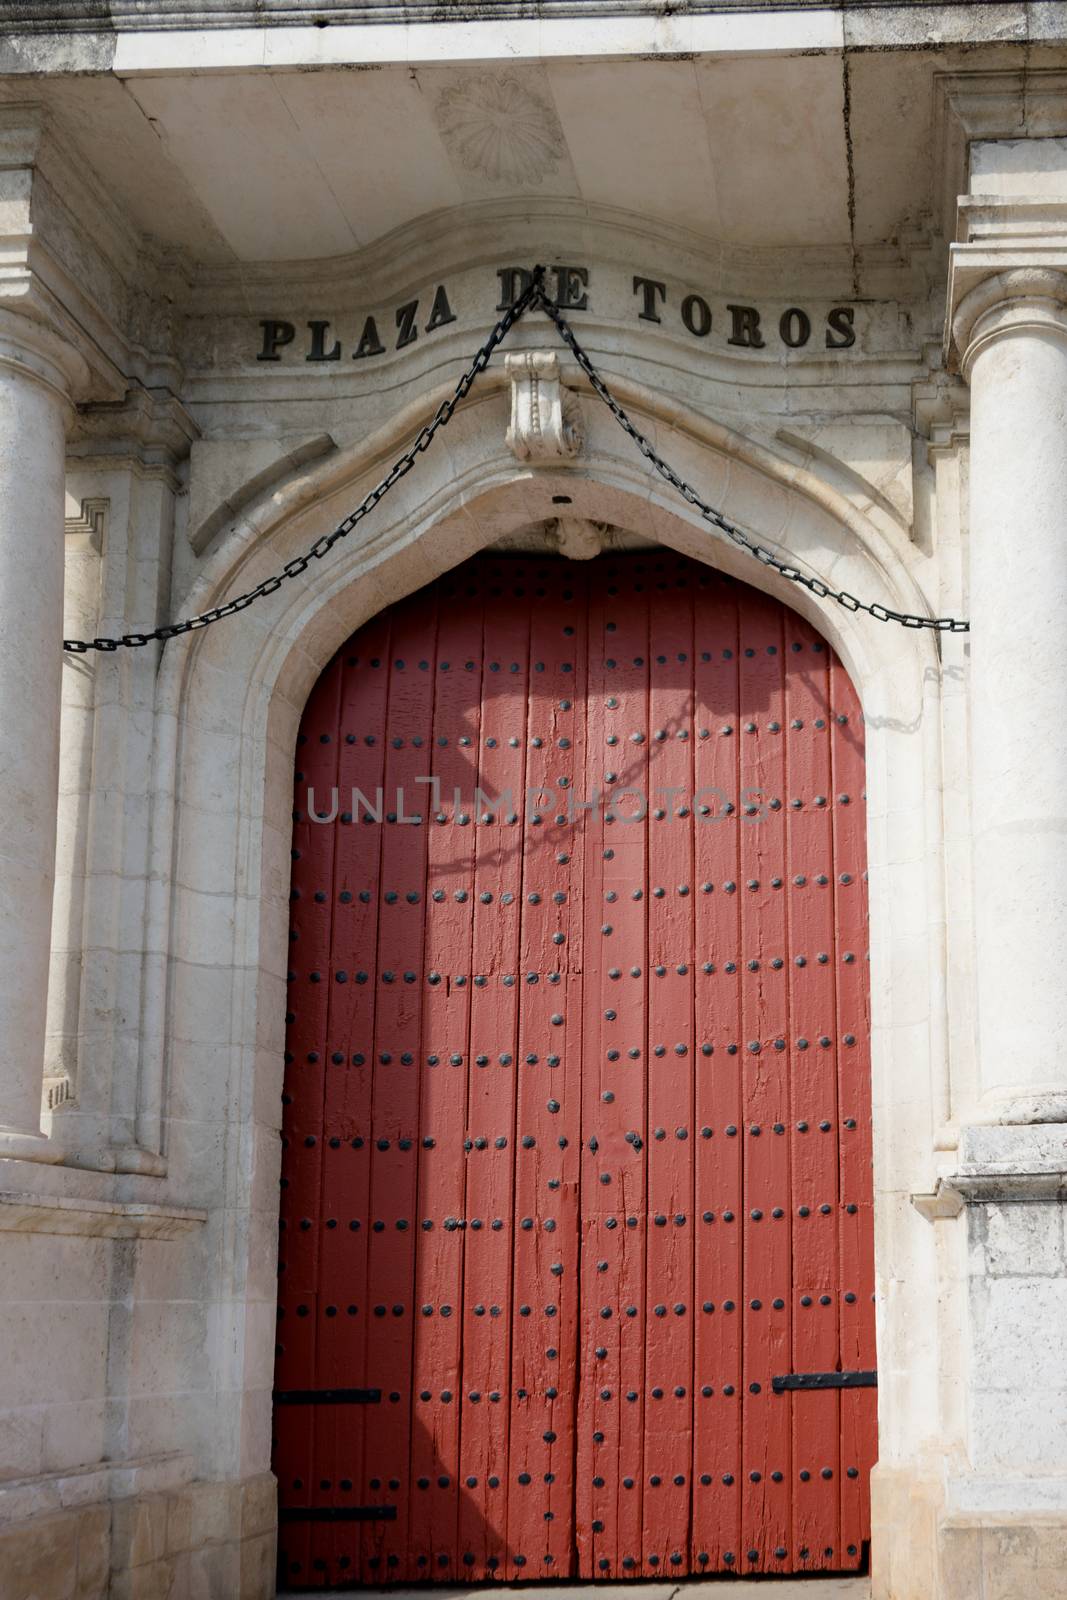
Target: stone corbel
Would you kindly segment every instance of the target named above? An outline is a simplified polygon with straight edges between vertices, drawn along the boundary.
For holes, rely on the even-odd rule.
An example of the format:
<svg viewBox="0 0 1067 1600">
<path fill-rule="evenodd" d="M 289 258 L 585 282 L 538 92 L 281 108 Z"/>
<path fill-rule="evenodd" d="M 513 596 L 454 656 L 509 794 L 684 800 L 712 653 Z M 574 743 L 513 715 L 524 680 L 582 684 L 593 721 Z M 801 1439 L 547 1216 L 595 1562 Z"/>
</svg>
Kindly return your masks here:
<svg viewBox="0 0 1067 1600">
<path fill-rule="evenodd" d="M 562 386 L 558 357 L 554 352 L 528 351 L 505 355 L 505 371 L 510 383 L 511 398 L 510 421 L 506 436 L 506 443 L 518 460 L 538 464 L 554 464 L 573 459 L 583 447 L 584 433 L 580 404 L 576 396 Z"/>
</svg>

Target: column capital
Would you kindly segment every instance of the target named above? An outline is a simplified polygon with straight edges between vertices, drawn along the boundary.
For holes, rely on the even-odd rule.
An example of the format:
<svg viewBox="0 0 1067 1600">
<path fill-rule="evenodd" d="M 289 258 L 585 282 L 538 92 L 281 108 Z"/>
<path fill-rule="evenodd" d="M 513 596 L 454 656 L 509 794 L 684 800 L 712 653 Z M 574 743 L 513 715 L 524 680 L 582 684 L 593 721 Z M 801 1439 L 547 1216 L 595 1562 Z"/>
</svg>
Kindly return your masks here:
<svg viewBox="0 0 1067 1600">
<path fill-rule="evenodd" d="M 963 293 L 953 296 L 954 279 L 950 273 L 948 338 L 951 365 L 968 381 L 975 356 L 992 341 L 1020 333 L 1051 332 L 1067 338 L 1067 249 L 1063 266 L 1033 263 L 1010 266 L 981 277 Z"/>
<path fill-rule="evenodd" d="M 27 303 L 15 307 L 0 300 L 0 368 L 39 384 L 51 392 L 69 408 L 87 392 L 90 379 L 88 363 L 80 352 L 36 313 L 36 308 Z"/>
</svg>

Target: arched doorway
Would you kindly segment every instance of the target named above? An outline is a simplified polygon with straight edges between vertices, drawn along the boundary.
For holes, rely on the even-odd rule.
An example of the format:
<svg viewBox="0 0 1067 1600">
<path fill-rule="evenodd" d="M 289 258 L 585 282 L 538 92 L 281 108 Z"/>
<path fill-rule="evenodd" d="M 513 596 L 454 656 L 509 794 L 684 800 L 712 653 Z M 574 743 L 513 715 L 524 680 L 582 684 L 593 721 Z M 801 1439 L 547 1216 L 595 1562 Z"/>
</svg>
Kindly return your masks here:
<svg viewBox="0 0 1067 1600">
<path fill-rule="evenodd" d="M 483 555 L 373 619 L 339 650 L 307 701 L 297 754 L 275 1417 L 282 1578 L 290 1586 L 417 1580 L 585 1578 L 856 1569 L 869 1536 L 868 1478 L 875 1451 L 873 1283 L 863 730 L 856 694 L 828 644 L 781 603 L 669 551 L 572 562 Z"/>
</svg>

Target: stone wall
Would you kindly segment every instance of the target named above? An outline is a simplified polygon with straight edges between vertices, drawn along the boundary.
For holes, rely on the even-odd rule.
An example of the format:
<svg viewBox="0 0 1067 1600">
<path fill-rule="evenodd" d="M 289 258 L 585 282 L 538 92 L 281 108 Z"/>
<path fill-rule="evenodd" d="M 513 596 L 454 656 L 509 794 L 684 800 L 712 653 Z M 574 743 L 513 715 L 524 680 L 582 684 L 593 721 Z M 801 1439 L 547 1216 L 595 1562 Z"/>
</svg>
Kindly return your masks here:
<svg viewBox="0 0 1067 1600">
<path fill-rule="evenodd" d="M 36 107 L 15 96 L 0 107 L 0 195 L 7 239 L 0 309 L 0 640 L 14 666 L 0 681 L 13 764 L 0 764 L 6 853 L 40 870 L 1 904 L 4 1128 L 0 1129 L 0 1589 L 14 1600 L 104 1595 L 265 1600 L 273 1593 L 274 1506 L 270 1462 L 281 1077 L 294 738 L 307 691 L 339 643 L 377 611 L 485 547 L 563 550 L 664 545 L 753 583 L 799 610 L 834 643 L 860 691 L 867 726 L 880 1433 L 872 1555 L 877 1600 L 1011 1600 L 1063 1593 L 1065 1218 L 1062 1032 L 1065 720 L 1059 712 L 1065 579 L 1061 420 L 1067 408 L 1067 53 L 1021 68 L 1002 7 L 938 12 L 992 40 L 987 53 L 909 53 L 911 108 L 928 101 L 930 227 L 871 244 L 748 245 L 571 195 L 492 193 L 402 225 L 352 254 L 302 262 L 185 259 L 141 236 Z M 350 538 L 238 616 L 165 645 L 67 656 L 59 698 L 56 639 L 116 635 L 212 607 L 280 571 L 359 504 L 454 385 L 497 314 L 503 283 L 540 255 L 548 261 L 585 343 L 638 424 L 702 494 L 812 582 L 801 587 L 720 537 L 643 462 L 540 317 L 519 325 L 508 348 L 536 359 L 486 371 L 438 441 Z M 823 585 L 915 615 L 981 617 L 974 637 L 883 623 L 826 598 Z M 514 392 L 523 370 L 556 371 L 563 380 L 555 435 Z M 100 42 L 86 30 L 32 58 L 62 75 Z M 128 46 L 146 77 L 161 63 L 151 29 Z M 829 67 L 877 73 L 877 53 Z M 54 900 L 46 843 L 58 815 Z M 65 469 L 66 618 L 60 612 Z M 207 29 L 195 65 L 215 60 Z"/>
<path fill-rule="evenodd" d="M 57 1495 L 70 1501 L 64 1509 L 21 1518 L 14 1528 L 0 1527 L 0 1564 L 5 1600 L 182 1600 L 258 1600 L 274 1591 L 276 1504 L 274 1477 L 265 1474 L 244 1482 L 198 1483 L 167 1491 L 114 1499 L 104 1504 L 79 1505 L 76 1480 L 56 1481 Z"/>
</svg>

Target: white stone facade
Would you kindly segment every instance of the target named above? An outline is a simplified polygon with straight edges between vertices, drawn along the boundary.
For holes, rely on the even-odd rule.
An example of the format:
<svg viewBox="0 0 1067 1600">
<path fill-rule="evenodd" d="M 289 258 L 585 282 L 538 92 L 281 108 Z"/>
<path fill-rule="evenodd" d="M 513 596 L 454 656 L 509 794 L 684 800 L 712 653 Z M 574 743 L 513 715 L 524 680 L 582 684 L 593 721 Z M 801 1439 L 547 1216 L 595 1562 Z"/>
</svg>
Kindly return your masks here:
<svg viewBox="0 0 1067 1600">
<path fill-rule="evenodd" d="M 12 1600 L 273 1595 L 275 1522 L 270 1447 L 293 743 L 306 694 L 340 642 L 382 607 L 490 544 L 534 546 L 582 560 L 616 544 L 661 543 L 734 574 L 796 607 L 833 642 L 855 681 L 867 720 L 879 1376 L 872 1571 L 875 1600 L 1054 1600 L 1067 1594 L 1067 1040 L 1061 994 L 1067 951 L 1067 554 L 1067 8 L 1057 5 L 773 7 L 476 3 L 453 17 L 417 5 L 112 3 L 109 7 L 0 4 L 0 789 L 5 826 L 0 895 L 0 1256 L 0 1592 Z M 118 635 L 203 611 L 280 570 L 356 506 L 442 402 L 535 261 L 612 389 L 671 464 L 718 508 L 810 578 L 905 613 L 971 618 L 971 634 L 902 628 L 817 598 L 716 536 L 646 464 L 595 396 L 543 313 L 526 316 L 418 465 L 332 553 L 241 614 L 165 645 L 63 656 L 60 639 Z"/>
</svg>

